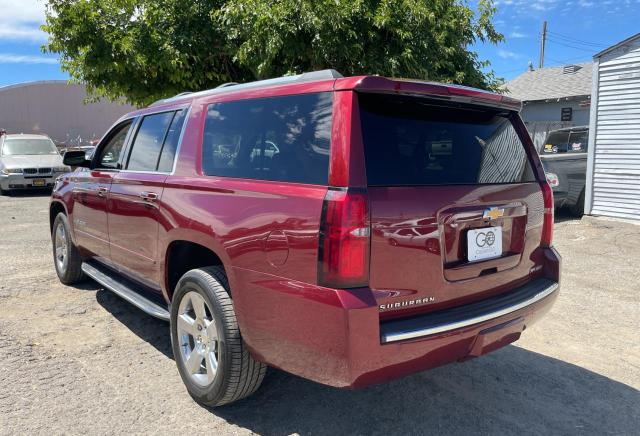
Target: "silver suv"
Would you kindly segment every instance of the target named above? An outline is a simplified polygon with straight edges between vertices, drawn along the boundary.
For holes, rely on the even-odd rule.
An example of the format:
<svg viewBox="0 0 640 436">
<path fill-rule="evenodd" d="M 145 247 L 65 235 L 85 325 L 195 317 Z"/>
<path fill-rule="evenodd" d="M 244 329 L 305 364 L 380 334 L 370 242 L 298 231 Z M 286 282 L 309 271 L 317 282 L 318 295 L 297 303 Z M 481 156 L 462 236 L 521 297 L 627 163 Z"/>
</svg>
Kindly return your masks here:
<svg viewBox="0 0 640 436">
<path fill-rule="evenodd" d="M 15 190 L 38 188 L 49 188 L 53 187 L 56 177 L 61 174 L 71 171 L 69 167 L 64 165 L 62 158 L 52 140 L 45 135 L 29 134 L 5 134 L 0 131 L 0 193 L 6 193 Z"/>
</svg>

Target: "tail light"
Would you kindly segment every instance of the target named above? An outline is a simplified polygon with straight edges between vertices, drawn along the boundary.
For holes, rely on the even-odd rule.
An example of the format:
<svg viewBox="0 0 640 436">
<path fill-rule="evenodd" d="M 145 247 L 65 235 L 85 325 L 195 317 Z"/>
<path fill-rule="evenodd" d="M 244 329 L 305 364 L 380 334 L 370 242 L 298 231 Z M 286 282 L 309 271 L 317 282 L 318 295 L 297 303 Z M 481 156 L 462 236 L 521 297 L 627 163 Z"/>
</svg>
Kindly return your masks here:
<svg viewBox="0 0 640 436">
<path fill-rule="evenodd" d="M 318 264 L 318 281 L 321 286 L 340 288 L 350 288 L 367 286 L 369 277 L 370 237 L 370 226 L 368 197 L 365 190 L 334 190 L 330 189 L 326 194 L 323 205 L 320 232 Z"/>
<path fill-rule="evenodd" d="M 558 187 L 559 185 L 559 180 L 558 176 L 554 173 L 551 173 L 547 172 L 546 175 L 546 179 L 551 188 Z"/>
<path fill-rule="evenodd" d="M 541 245 L 545 247 L 550 247 L 552 246 L 554 218 L 554 201 L 552 189 L 547 181 L 541 183 L 544 205 L 544 219 L 542 232 Z"/>
</svg>

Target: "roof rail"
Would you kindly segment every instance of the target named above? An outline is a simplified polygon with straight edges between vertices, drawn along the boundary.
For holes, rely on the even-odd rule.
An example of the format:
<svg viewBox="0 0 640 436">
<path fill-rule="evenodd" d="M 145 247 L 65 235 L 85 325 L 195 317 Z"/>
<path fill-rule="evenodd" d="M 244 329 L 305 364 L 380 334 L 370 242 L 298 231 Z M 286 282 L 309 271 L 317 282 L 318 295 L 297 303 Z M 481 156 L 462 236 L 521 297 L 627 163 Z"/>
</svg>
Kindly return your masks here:
<svg viewBox="0 0 640 436">
<path fill-rule="evenodd" d="M 265 87 L 275 85 L 280 85 L 307 82 L 311 81 L 335 79 L 344 77 L 339 72 L 333 69 L 328 69 L 281 77 L 238 84 L 234 83 L 225 83 L 213 89 L 190 93 L 182 93 L 172 97 L 154 102 L 151 106 L 177 101 L 184 97 L 188 96 L 192 98 L 245 89 Z"/>
</svg>

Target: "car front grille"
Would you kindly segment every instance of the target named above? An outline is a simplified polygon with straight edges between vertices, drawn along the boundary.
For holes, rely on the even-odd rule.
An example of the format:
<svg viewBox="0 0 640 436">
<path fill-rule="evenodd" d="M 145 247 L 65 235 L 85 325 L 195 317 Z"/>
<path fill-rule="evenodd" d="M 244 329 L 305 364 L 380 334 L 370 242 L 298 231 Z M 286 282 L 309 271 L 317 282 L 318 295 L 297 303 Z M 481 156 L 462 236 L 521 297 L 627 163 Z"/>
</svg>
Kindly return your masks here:
<svg viewBox="0 0 640 436">
<path fill-rule="evenodd" d="M 26 178 L 43 177 L 50 177 L 52 174 L 52 168 L 50 167 L 46 167 L 42 168 L 23 168 L 23 173 L 25 177 Z"/>
</svg>

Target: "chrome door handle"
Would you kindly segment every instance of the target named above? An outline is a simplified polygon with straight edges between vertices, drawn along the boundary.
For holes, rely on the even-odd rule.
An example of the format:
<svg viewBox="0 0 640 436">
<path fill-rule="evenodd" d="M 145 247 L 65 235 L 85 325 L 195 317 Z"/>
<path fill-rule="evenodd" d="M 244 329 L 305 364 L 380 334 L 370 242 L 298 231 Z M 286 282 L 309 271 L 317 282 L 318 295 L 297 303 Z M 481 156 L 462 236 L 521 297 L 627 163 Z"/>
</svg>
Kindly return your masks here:
<svg viewBox="0 0 640 436">
<path fill-rule="evenodd" d="M 97 188 L 97 190 L 98 196 L 103 197 L 107 194 L 108 190 L 108 188 L 101 186 Z"/>
<path fill-rule="evenodd" d="M 142 200 L 152 202 L 156 201 L 158 197 L 158 194 L 154 192 L 145 192 L 147 191 L 139 193 L 139 196 Z"/>
</svg>

